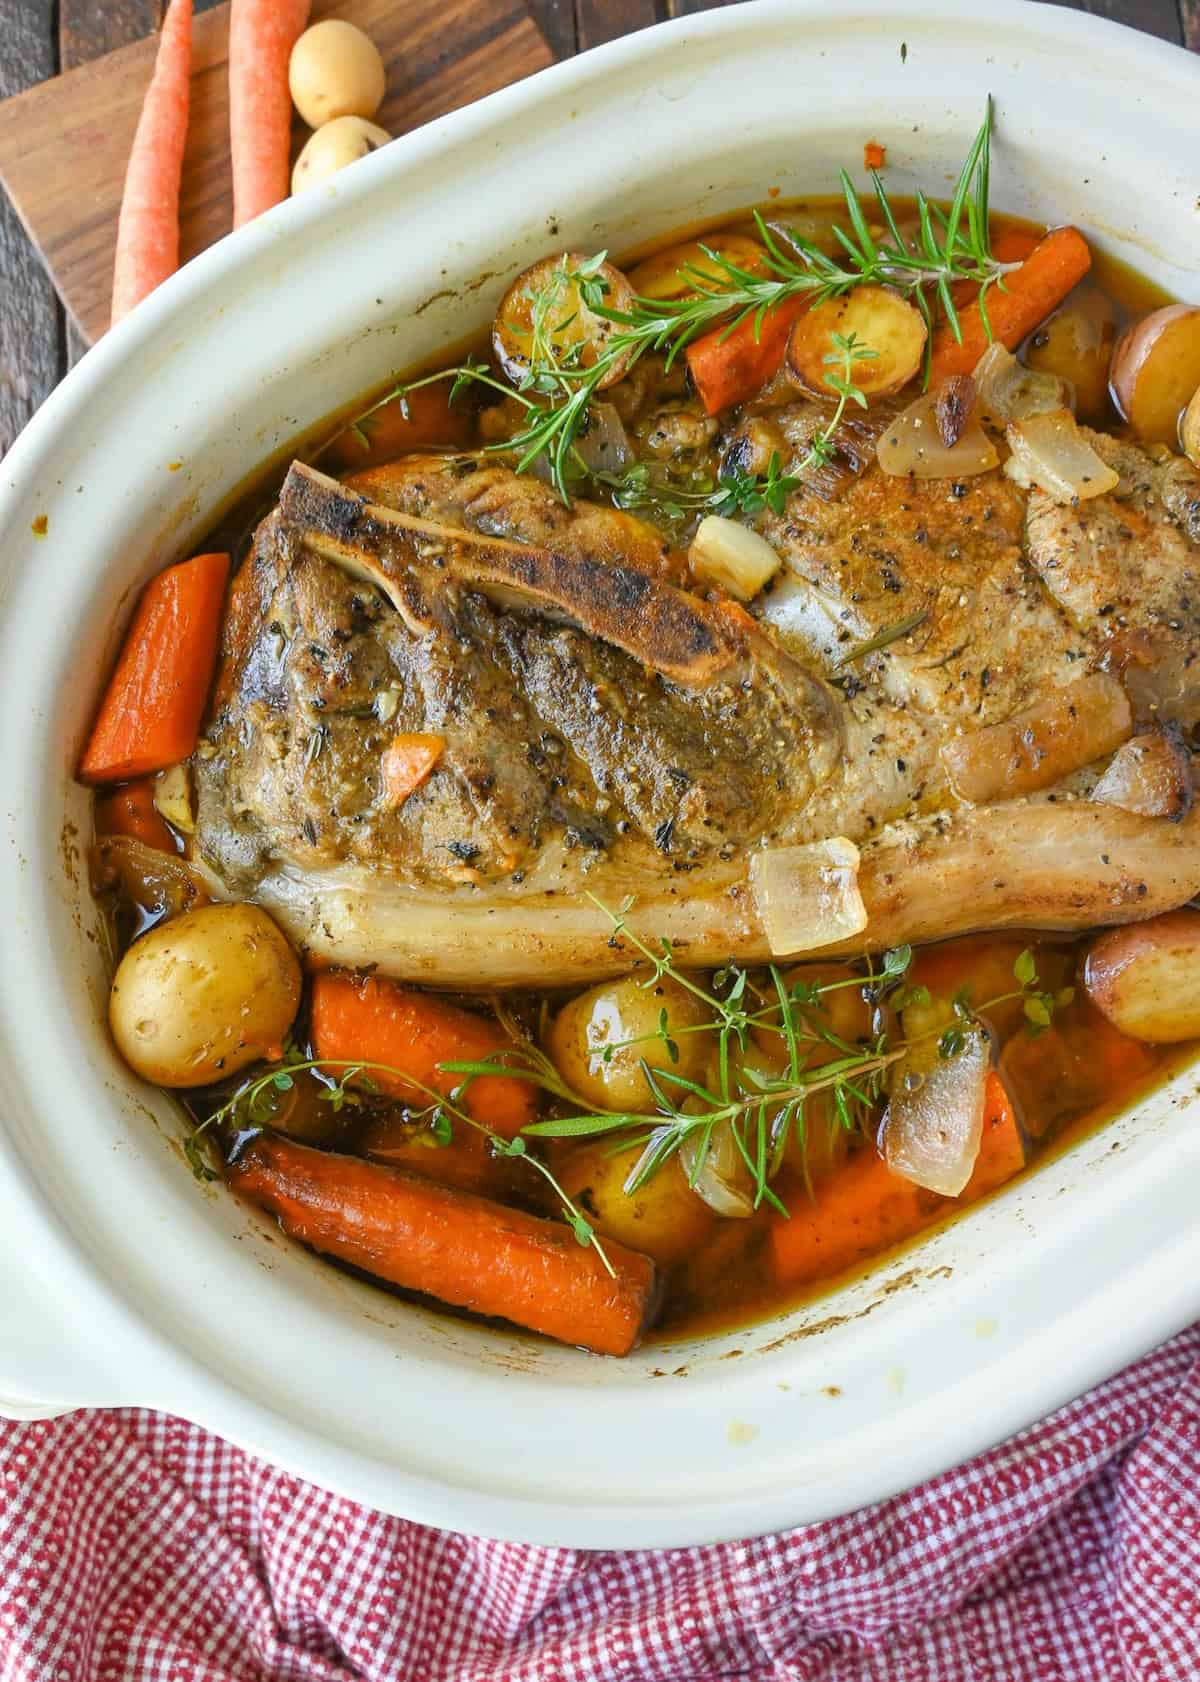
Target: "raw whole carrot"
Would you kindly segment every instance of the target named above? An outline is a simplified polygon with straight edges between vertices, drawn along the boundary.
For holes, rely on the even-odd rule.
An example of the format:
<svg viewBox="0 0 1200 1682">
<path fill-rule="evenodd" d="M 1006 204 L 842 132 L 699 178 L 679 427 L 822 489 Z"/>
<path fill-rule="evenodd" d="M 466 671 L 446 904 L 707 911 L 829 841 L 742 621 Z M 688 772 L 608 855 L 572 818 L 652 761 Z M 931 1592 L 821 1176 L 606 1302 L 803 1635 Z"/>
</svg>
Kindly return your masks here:
<svg viewBox="0 0 1200 1682">
<path fill-rule="evenodd" d="M 482 1060 L 511 1047 L 512 1042 L 499 1024 L 441 999 L 378 977 L 360 977 L 337 971 L 323 971 L 314 978 L 311 996 L 311 1034 L 314 1057 L 336 1063 L 379 1063 L 403 1071 L 408 1080 L 369 1070 L 368 1076 L 380 1091 L 422 1108 L 430 1102 L 426 1088 L 448 1095 L 467 1078 L 441 1069 L 441 1063 Z M 507 1138 L 515 1137 L 537 1115 L 537 1090 L 531 1083 L 515 1077 L 485 1075 L 470 1080 L 463 1105 L 474 1118 Z"/>
<path fill-rule="evenodd" d="M 1057 307 L 1091 267 L 1091 254 L 1085 238 L 1072 226 L 1054 229 L 1042 238 L 1019 268 L 1006 275 L 1003 285 L 989 288 L 985 300 L 992 338 L 1013 351 Z M 930 367 L 931 382 L 937 383 L 954 374 L 971 374 L 990 343 L 980 307 L 977 302 L 959 312 L 962 343 L 955 338 L 948 323 L 943 322 L 933 337 Z"/>
<path fill-rule="evenodd" d="M 231 157 L 235 228 L 241 226 L 288 196 L 292 105 L 287 72 L 292 47 L 308 23 L 309 0 L 232 0 L 229 27 L 229 92 Z"/>
<path fill-rule="evenodd" d="M 993 1070 L 988 1077 L 981 1145 L 971 1179 L 958 1198 L 941 1197 L 893 1173 L 884 1159 L 869 1144 L 818 1184 L 814 1201 L 799 1183 L 783 1199 L 791 1214 L 773 1217 L 770 1234 L 772 1265 L 777 1280 L 791 1284 L 820 1280 L 864 1262 L 878 1252 L 914 1236 L 941 1217 L 997 1188 L 1025 1166 L 1024 1140 L 1002 1079 Z"/>
<path fill-rule="evenodd" d="M 656 1307 L 656 1269 L 650 1258 L 607 1239 L 603 1245 L 616 1277 L 610 1276 L 595 1248 L 582 1246 L 566 1223 L 542 1219 L 468 1193 L 437 1185 L 414 1174 L 315 1149 L 265 1134 L 254 1140 L 227 1174 L 234 1191 L 278 1217 L 285 1233 L 321 1252 L 389 1282 L 485 1316 L 499 1318 L 601 1354 L 624 1355 L 633 1347 Z"/>
<path fill-rule="evenodd" d="M 398 809 L 427 779 L 441 758 L 445 748 L 445 738 L 439 735 L 420 733 L 402 733 L 395 736 L 381 757 L 381 792 L 384 806 L 391 810 Z"/>
<path fill-rule="evenodd" d="M 179 195 L 188 122 L 191 66 L 192 0 L 172 0 L 162 26 L 152 80 L 147 89 L 127 167 L 118 224 L 110 320 L 115 324 L 177 268 L 179 260 Z"/>
<path fill-rule="evenodd" d="M 759 328 L 757 313 L 748 316 L 732 330 L 722 326 L 693 341 L 684 353 L 694 385 L 708 415 L 749 399 L 782 367 L 791 326 L 807 306 L 807 299 L 792 298 L 764 314 Z"/>
<path fill-rule="evenodd" d="M 124 781 L 164 769 L 189 757 L 195 747 L 215 665 L 223 599 L 230 566 L 230 556 L 211 552 L 172 566 L 154 578 L 143 593 L 103 699 L 78 773 L 81 780 L 90 784 Z"/>
<path fill-rule="evenodd" d="M 98 835 L 117 835 L 134 839 L 157 851 L 174 854 L 178 851 L 172 831 L 153 804 L 154 784 L 151 778 L 143 778 L 115 789 L 96 801 L 95 818 Z"/>
</svg>

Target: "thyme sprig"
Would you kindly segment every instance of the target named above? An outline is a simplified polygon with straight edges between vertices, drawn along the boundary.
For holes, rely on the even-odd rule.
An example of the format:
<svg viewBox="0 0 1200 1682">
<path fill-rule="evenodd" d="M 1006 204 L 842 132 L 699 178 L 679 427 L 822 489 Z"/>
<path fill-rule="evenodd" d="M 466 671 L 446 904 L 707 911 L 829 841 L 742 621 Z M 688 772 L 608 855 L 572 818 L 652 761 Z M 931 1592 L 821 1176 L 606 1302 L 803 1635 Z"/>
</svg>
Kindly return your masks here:
<svg viewBox="0 0 1200 1682">
<path fill-rule="evenodd" d="M 704 1004 L 712 1022 L 688 1029 L 673 1029 L 664 1009 L 655 1033 L 644 1038 L 660 1050 L 652 1063 L 650 1050 L 639 1062 L 654 1106 L 641 1111 L 602 1109 L 579 1098 L 544 1051 L 506 1020 L 516 1048 L 498 1064 L 495 1059 L 446 1063 L 446 1071 L 477 1077 L 503 1072 L 533 1082 L 566 1110 L 523 1129 L 531 1136 L 573 1139 L 612 1136 L 620 1146 L 641 1145 L 641 1153 L 625 1183 L 626 1192 L 633 1195 L 688 1143 L 695 1142 L 688 1178 L 694 1187 L 719 1129 L 728 1130 L 748 1174 L 754 1206 L 766 1203 L 784 1215 L 788 1212 L 770 1185 L 793 1136 L 806 1163 L 808 1111 L 814 1098 L 824 1096 L 831 1128 L 852 1132 L 885 1097 L 885 1073 L 919 1041 L 893 1037 L 880 1025 L 865 1042 L 849 1042 L 836 1033 L 822 1007 L 831 993 L 858 988 L 873 1007 L 889 1002 L 894 1010 L 929 1001 L 928 989 L 906 982 L 913 955 L 908 945 L 890 951 L 866 975 L 819 983 L 800 977 L 788 981 L 776 965 L 768 965 L 766 983 L 755 982 L 748 970 L 732 965 L 714 974 L 708 985 L 678 967 L 669 941 L 653 949 L 627 926 L 632 901 L 615 913 L 590 895 L 612 923 L 612 938 L 631 945 L 647 967 L 640 984 L 648 990 L 666 978 Z M 1014 998 L 1022 999 L 1028 1031 L 1038 1033 L 1072 996 L 1070 988 L 1054 995 L 1040 989 L 1033 953 L 1025 950 L 1014 963 L 1014 990 L 977 1006 L 965 990 L 955 997 L 953 1023 L 920 1038 L 937 1038 L 939 1056 L 950 1058 L 962 1049 L 966 1032 L 986 1012 Z M 716 1044 L 707 1083 L 681 1075 L 676 1035 L 685 1032 L 711 1034 Z M 777 1076 L 764 1074 L 745 1060 L 753 1039 L 765 1034 L 779 1038 L 786 1063 Z M 593 1048 L 605 1061 L 637 1040 Z"/>
<path fill-rule="evenodd" d="M 377 1089 L 370 1078 L 375 1074 L 402 1079 L 428 1098 L 427 1106 L 411 1113 L 414 1121 L 427 1123 L 438 1145 L 452 1143 L 454 1123 L 463 1124 L 486 1136 L 495 1155 L 524 1161 L 549 1184 L 580 1246 L 594 1248 L 606 1271 L 615 1278 L 613 1266 L 586 1214 L 567 1193 L 545 1161 L 529 1149 L 523 1136 L 508 1139 L 477 1119 L 463 1106 L 470 1076 L 446 1096 L 397 1068 L 380 1062 L 309 1058 L 290 1041 L 281 1060 L 242 1082 L 224 1103 L 193 1128 L 184 1140 L 184 1153 L 197 1179 L 215 1179 L 199 1142 L 210 1131 L 230 1126 L 249 1132 L 271 1126 L 279 1115 L 280 1095 L 293 1090 L 296 1075 L 311 1071 L 326 1089 L 319 1096 L 337 1112 L 348 1106 L 358 1106 Z M 491 1063 L 491 1073 L 508 1072 L 500 1056 Z"/>
<path fill-rule="evenodd" d="M 714 481 L 713 475 L 699 472 L 681 473 L 669 466 L 636 461 L 619 472 L 593 471 L 590 480 L 608 490 L 616 507 L 629 511 L 650 510 L 665 526 L 680 526 L 699 515 L 714 514 L 729 518 L 741 514 L 752 517 L 766 509 L 782 515 L 788 495 L 800 485 L 800 478 L 784 473 L 778 451 L 772 451 L 765 474 L 753 474 L 740 469 L 723 470 Z"/>
<path fill-rule="evenodd" d="M 472 360 L 394 389 L 381 403 L 438 379 L 452 379 L 451 397 L 475 383 L 515 396 L 526 408 L 526 421 L 507 441 L 487 446 L 489 453 L 515 453 L 520 473 L 544 458 L 557 491 L 568 503 L 578 443 L 596 393 L 619 364 L 626 372 L 648 353 L 664 353 L 668 365 L 697 338 L 719 325 L 728 334 L 750 319 L 758 335 L 767 312 L 801 296 L 817 304 L 863 285 L 887 285 L 909 297 L 931 328 L 939 310 L 959 340 L 962 325 L 951 287 L 962 280 L 976 286 L 986 328 L 988 290 L 1002 282 L 1008 266 L 994 259 L 990 243 L 988 199 L 993 118 L 991 100 L 961 169 L 947 210 L 917 192 L 917 230 L 912 238 L 903 233 L 879 173 L 870 171 L 882 232 L 874 232 L 848 172 L 840 172 L 848 225 L 831 229 L 838 250 L 831 256 L 795 229 L 755 214 L 765 272 L 752 272 L 702 242 L 706 268 L 680 268 L 691 289 L 685 297 L 670 300 L 638 298 L 625 310 L 608 303 L 602 251 L 570 271 L 564 258 L 532 303 L 529 365 L 517 389 L 500 381 L 486 365 Z M 588 307 L 616 328 L 588 361 L 579 342 L 560 348 L 557 336 L 571 321 L 553 318 L 571 283 Z M 835 429 L 831 424 L 816 435 L 805 467 L 830 459 Z M 862 395 L 841 391 L 835 380 L 850 381 L 845 367 L 827 381 L 845 403 Z"/>
<path fill-rule="evenodd" d="M 513 1044 L 486 1059 L 442 1062 L 439 1069 L 462 1078 L 447 1096 L 396 1067 L 376 1062 L 310 1058 L 290 1041 L 281 1060 L 241 1082 L 221 1106 L 194 1127 L 183 1146 L 196 1177 L 214 1179 L 200 1144 L 206 1132 L 226 1127 L 254 1131 L 277 1123 L 281 1099 L 302 1072 L 311 1072 L 326 1087 L 321 1097 L 336 1110 L 365 1103 L 375 1090 L 373 1075 L 403 1079 L 429 1099 L 413 1120 L 427 1123 L 436 1142 L 449 1145 L 459 1123 L 484 1134 L 496 1155 L 525 1160 L 550 1185 L 580 1245 L 594 1247 L 610 1274 L 613 1269 L 590 1220 L 526 1140 L 611 1138 L 616 1148 L 641 1147 L 624 1189 L 632 1196 L 686 1146 L 693 1147 L 687 1177 L 694 1188 L 719 1131 L 728 1133 L 744 1166 L 755 1209 L 765 1202 L 785 1217 L 789 1213 L 771 1186 L 793 1137 L 807 1172 L 808 1119 L 813 1100 L 821 1097 L 833 1132 L 860 1130 L 886 1094 L 886 1072 L 918 1044 L 935 1040 L 940 1058 L 956 1057 L 986 1012 L 1020 999 L 1027 1033 L 1040 1034 L 1073 996 L 1073 989 L 1043 990 L 1032 951 L 1023 950 L 1013 964 L 1014 988 L 980 1005 L 962 988 L 954 997 L 948 1026 L 943 1015 L 929 1031 L 907 1039 L 890 1034 L 883 1004 L 893 1016 L 911 1006 L 929 1006 L 930 991 L 908 979 L 914 955 L 910 946 L 895 948 L 861 974 L 830 980 L 788 977 L 773 963 L 760 976 L 732 963 L 703 981 L 679 967 L 669 940 L 652 947 L 628 927 L 632 899 L 615 912 L 588 895 L 611 922 L 611 939 L 632 946 L 646 969 L 638 984 L 648 990 L 666 979 L 705 1005 L 706 1021 L 677 1027 L 663 1008 L 654 1033 L 592 1048 L 604 1062 L 632 1047 L 648 1047 L 639 1061 L 651 1102 L 644 1110 L 602 1108 L 581 1097 L 499 1000 L 493 1007 Z M 540 1088 L 559 1109 L 510 1140 L 498 1134 L 467 1111 L 464 1101 L 472 1080 L 498 1076 L 522 1079 Z M 857 989 L 876 1014 L 869 1037 L 850 1042 L 837 1033 L 825 1008 L 831 994 Z M 702 1033 L 714 1042 L 706 1079 L 694 1080 L 680 1072 L 679 1038 Z M 764 1072 L 747 1054 L 765 1035 L 778 1041 L 782 1064 L 777 1074 Z"/>
</svg>

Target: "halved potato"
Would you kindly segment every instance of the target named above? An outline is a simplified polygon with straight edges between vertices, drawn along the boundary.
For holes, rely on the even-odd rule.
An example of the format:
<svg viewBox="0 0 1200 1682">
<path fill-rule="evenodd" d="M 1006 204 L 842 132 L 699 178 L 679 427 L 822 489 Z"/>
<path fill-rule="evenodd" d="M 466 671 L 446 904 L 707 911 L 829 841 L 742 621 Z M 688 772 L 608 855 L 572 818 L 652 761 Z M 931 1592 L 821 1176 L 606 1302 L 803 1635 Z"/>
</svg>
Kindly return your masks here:
<svg viewBox="0 0 1200 1682">
<path fill-rule="evenodd" d="M 655 301 L 678 299 L 695 294 L 701 287 L 696 283 L 702 278 L 715 286 L 727 283 L 728 277 L 702 248 L 706 246 L 721 257 L 752 274 L 761 275 L 767 272 L 763 247 L 759 242 L 741 234 L 720 232 L 674 245 L 643 260 L 628 275 L 629 285 L 638 296 Z"/>
<path fill-rule="evenodd" d="M 1200 385 L 1200 307 L 1182 304 L 1161 307 L 1127 329 L 1116 343 L 1110 371 L 1111 389 L 1122 414 L 1142 440 L 1177 446 L 1181 414 Z"/>
<path fill-rule="evenodd" d="M 501 302 L 493 324 L 493 347 L 507 378 L 519 387 L 529 378 L 531 362 L 542 359 L 534 342 L 540 324 L 549 353 L 561 363 L 571 359 L 575 366 L 590 368 L 619 327 L 596 313 L 583 296 L 590 282 L 600 283 L 604 306 L 624 311 L 631 307 L 635 296 L 626 276 L 606 261 L 597 265 L 580 253 L 565 253 L 538 261 L 519 276 Z M 623 376 L 628 360 L 622 356 L 603 376 L 597 389 L 609 387 Z"/>
<path fill-rule="evenodd" d="M 1084 961 L 1083 984 L 1094 1003 L 1118 1030 L 1136 1039 L 1153 1043 L 1174 1043 L 1200 1037 L 1200 912 L 1184 909 L 1104 933 L 1093 943 Z"/>
<path fill-rule="evenodd" d="M 1113 302 L 1100 287 L 1085 285 L 1074 292 L 1070 301 L 1034 332 L 1026 345 L 1025 360 L 1028 368 L 1067 379 L 1073 389 L 1077 418 L 1090 423 L 1103 422 L 1108 411 L 1109 367 L 1118 330 Z"/>
<path fill-rule="evenodd" d="M 869 398 L 890 394 L 900 389 L 920 371 L 927 334 L 925 322 L 916 307 L 896 293 L 882 287 L 862 286 L 840 297 L 829 299 L 800 315 L 789 336 L 786 362 L 793 377 L 812 393 L 827 397 L 832 389 L 828 379 L 839 372 L 834 336 L 851 337 L 873 356 L 855 363 L 850 374 L 854 384 Z"/>
<path fill-rule="evenodd" d="M 679 1157 L 672 1157 L 638 1190 L 629 1194 L 625 1188 L 643 1153 L 641 1144 L 615 1151 L 610 1140 L 604 1139 L 576 1147 L 564 1158 L 556 1173 L 565 1192 L 584 1209 L 602 1236 L 610 1237 L 653 1257 L 661 1265 L 672 1265 L 692 1253 L 703 1243 L 714 1225 L 714 1215 L 689 1184 Z"/>
</svg>

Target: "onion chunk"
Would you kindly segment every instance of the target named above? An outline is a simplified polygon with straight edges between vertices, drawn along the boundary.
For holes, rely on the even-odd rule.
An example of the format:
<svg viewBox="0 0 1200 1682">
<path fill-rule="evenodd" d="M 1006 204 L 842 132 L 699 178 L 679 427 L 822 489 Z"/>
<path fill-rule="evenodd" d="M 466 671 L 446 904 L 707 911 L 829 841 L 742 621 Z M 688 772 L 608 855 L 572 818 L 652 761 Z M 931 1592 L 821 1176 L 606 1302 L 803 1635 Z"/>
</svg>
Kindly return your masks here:
<svg viewBox="0 0 1200 1682">
<path fill-rule="evenodd" d="M 767 540 L 751 529 L 723 516 L 710 515 L 701 521 L 689 550 L 689 563 L 693 575 L 701 584 L 718 587 L 739 601 L 751 601 L 782 566 L 780 556 Z"/>
<path fill-rule="evenodd" d="M 823 947 L 859 934 L 867 925 L 868 917 L 858 885 L 859 849 L 845 837 L 834 837 L 807 845 L 768 849 L 752 855 L 749 876 L 756 909 L 773 956 L 787 956 Z"/>
<path fill-rule="evenodd" d="M 680 1147 L 680 1159 L 690 1187 L 701 1200 L 719 1216 L 728 1219 L 744 1219 L 753 1215 L 755 1207 L 752 1183 L 747 1165 L 734 1136 L 732 1122 L 726 1119 L 713 1127 L 705 1149 L 699 1129 L 687 1135 Z"/>
<path fill-rule="evenodd" d="M 1025 488 L 1039 488 L 1056 502 L 1068 505 L 1105 494 L 1118 486 L 1120 476 L 1104 462 L 1080 432 L 1072 414 L 1064 408 L 1010 422 L 1005 433 L 1012 454 L 1005 466 L 1006 475 Z"/>
<path fill-rule="evenodd" d="M 988 423 L 999 427 L 1038 414 L 1073 408 L 1073 394 L 1067 381 L 1048 372 L 1030 369 L 1022 365 L 1004 345 L 997 341 L 991 344 L 976 366 L 974 376 L 980 409 Z"/>
<path fill-rule="evenodd" d="M 954 443 L 948 447 L 943 441 L 938 422 L 938 404 L 942 396 L 941 391 L 931 391 L 918 398 L 886 428 L 877 445 L 877 459 L 882 472 L 892 476 L 911 476 L 920 479 L 961 479 L 975 476 L 998 467 L 999 457 L 995 447 L 984 431 L 974 410 L 967 418 Z"/>
<path fill-rule="evenodd" d="M 926 1071 L 919 1066 L 923 1059 L 903 1059 L 896 1066 L 895 1083 L 884 1121 L 885 1154 L 890 1170 L 915 1184 L 950 1198 L 961 1194 L 971 1177 L 980 1148 L 991 1043 L 982 1029 L 974 1028 L 965 1033 L 963 1045 L 952 1057 L 940 1058 Z"/>
<path fill-rule="evenodd" d="M 1146 733 L 1130 739 L 1119 749 L 1092 792 L 1092 799 L 1142 816 L 1165 818 L 1174 823 L 1182 822 L 1192 808 L 1195 793 L 1190 756 L 1176 725 L 1158 725 Z"/>
</svg>

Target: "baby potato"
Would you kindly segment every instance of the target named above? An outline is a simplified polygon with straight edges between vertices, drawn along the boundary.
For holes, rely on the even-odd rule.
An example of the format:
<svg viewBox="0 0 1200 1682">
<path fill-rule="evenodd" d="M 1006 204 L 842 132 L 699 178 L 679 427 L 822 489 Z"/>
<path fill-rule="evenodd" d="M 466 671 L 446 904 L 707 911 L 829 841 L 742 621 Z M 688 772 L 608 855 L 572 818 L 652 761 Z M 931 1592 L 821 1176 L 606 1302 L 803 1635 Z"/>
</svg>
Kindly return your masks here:
<svg viewBox="0 0 1200 1682">
<path fill-rule="evenodd" d="M 752 274 L 766 274 L 765 253 L 761 241 L 736 233 L 718 232 L 672 246 L 645 259 L 628 273 L 629 284 L 638 296 L 654 300 L 673 300 L 695 295 L 704 281 L 711 286 L 728 285 L 728 276 L 704 249 Z"/>
<path fill-rule="evenodd" d="M 1174 1043 L 1200 1037 L 1200 912 L 1184 909 L 1110 931 L 1098 937 L 1087 952 L 1083 969 L 1083 984 L 1091 1000 L 1117 1029 L 1134 1039 L 1155 1043 Z"/>
<path fill-rule="evenodd" d="M 291 189 L 293 196 L 323 183 L 339 171 L 387 143 L 391 137 L 385 130 L 360 117 L 346 116 L 334 119 L 316 131 L 307 141 L 298 158 L 292 174 Z"/>
<path fill-rule="evenodd" d="M 644 1111 L 655 1103 L 640 1065 L 644 1061 L 694 1081 L 702 1072 L 713 1042 L 711 1034 L 694 1031 L 712 1020 L 708 1008 L 677 981 L 665 977 L 647 986 L 632 976 L 599 985 L 569 1001 L 557 1015 L 549 1031 L 547 1048 L 564 1080 L 587 1102 L 606 1109 Z M 660 1036 L 660 1019 L 665 1010 L 668 1030 L 677 1049 L 678 1060 L 673 1062 Z M 606 1061 L 604 1051 L 608 1046 L 616 1047 Z"/>
<path fill-rule="evenodd" d="M 117 969 L 110 994 L 109 1021 L 116 1045 L 129 1066 L 146 1080 L 165 1087 L 205 1086 L 277 1051 L 295 1018 L 301 991 L 301 970 L 296 954 L 270 917 L 254 904 L 216 904 L 189 911 L 151 930 L 128 949 Z"/>
<path fill-rule="evenodd" d="M 1099 287 L 1078 288 L 1070 301 L 1036 330 L 1026 345 L 1025 360 L 1028 367 L 1066 379 L 1074 389 L 1077 418 L 1090 424 L 1103 423 L 1108 413 L 1109 364 L 1117 334 L 1117 322 L 1113 305 Z"/>
<path fill-rule="evenodd" d="M 329 18 L 313 25 L 301 34 L 292 48 L 289 65 L 289 87 L 293 103 L 302 118 L 313 130 L 344 115 L 372 119 L 382 103 L 386 82 L 385 65 L 376 47 L 363 31 L 347 21 Z"/>
<path fill-rule="evenodd" d="M 786 359 L 789 372 L 808 391 L 827 398 L 833 393 L 828 379 L 842 371 L 828 359 L 838 354 L 834 336 L 853 337 L 869 355 L 854 363 L 851 373 L 854 385 L 867 397 L 880 397 L 899 390 L 920 371 L 927 334 L 926 323 L 917 308 L 900 295 L 884 287 L 863 286 L 841 296 L 828 299 L 803 312 L 790 331 Z"/>
<path fill-rule="evenodd" d="M 628 1195 L 623 1186 L 643 1152 L 639 1145 L 613 1153 L 611 1142 L 599 1141 L 573 1149 L 557 1171 L 561 1187 L 588 1215 L 600 1233 L 648 1255 L 661 1264 L 669 1266 L 695 1251 L 707 1236 L 715 1219 L 703 1201 L 692 1191 L 678 1158 L 672 1157 L 637 1192 Z"/>
<path fill-rule="evenodd" d="M 1126 329 L 1115 346 L 1110 371 L 1111 389 L 1122 414 L 1142 441 L 1177 445 L 1180 417 L 1200 382 L 1200 307 L 1175 303 L 1158 309 Z"/>
<path fill-rule="evenodd" d="M 556 358 L 577 357 L 579 368 L 591 368 L 620 328 L 613 321 L 596 313 L 589 303 L 581 271 L 587 270 L 588 280 L 601 288 L 605 307 L 629 311 L 635 298 L 627 277 L 609 262 L 601 262 L 593 273 L 588 260 L 582 253 L 565 253 L 538 261 L 519 275 L 505 295 L 494 318 L 492 340 L 495 354 L 509 380 L 518 387 L 529 374 L 535 354 L 534 330 L 543 302 L 549 300 L 542 329 Z M 598 391 L 620 382 L 628 365 L 627 355 L 618 356 L 597 383 Z"/>
</svg>

